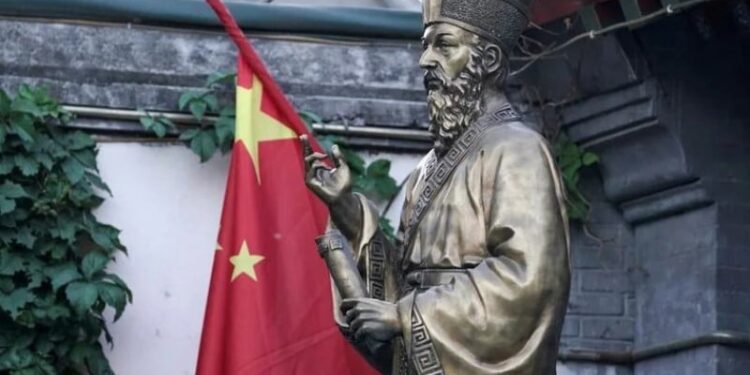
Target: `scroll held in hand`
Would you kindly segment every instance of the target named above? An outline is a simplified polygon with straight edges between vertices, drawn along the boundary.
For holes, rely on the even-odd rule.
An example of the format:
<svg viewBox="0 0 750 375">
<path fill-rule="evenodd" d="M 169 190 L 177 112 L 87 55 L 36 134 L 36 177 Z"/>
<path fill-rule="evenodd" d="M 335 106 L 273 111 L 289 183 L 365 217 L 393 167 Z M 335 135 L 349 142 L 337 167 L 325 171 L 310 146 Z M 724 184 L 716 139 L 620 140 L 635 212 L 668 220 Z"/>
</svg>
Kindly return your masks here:
<svg viewBox="0 0 750 375">
<path fill-rule="evenodd" d="M 365 285 L 360 275 L 353 258 L 353 251 L 343 235 L 337 230 L 330 230 L 325 234 L 315 239 L 319 253 L 326 263 L 334 283 L 340 294 L 343 299 L 368 297 Z"/>
</svg>

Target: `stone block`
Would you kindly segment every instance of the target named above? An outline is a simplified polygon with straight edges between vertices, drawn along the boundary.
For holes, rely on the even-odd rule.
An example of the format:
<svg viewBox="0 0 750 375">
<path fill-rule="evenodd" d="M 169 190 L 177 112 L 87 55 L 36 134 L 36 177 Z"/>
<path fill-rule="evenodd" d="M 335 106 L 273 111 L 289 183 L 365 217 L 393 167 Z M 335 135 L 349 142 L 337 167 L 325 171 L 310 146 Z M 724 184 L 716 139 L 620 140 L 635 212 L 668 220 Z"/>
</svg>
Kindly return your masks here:
<svg viewBox="0 0 750 375">
<path fill-rule="evenodd" d="M 580 333 L 580 323 L 579 319 L 571 316 L 566 316 L 563 326 L 562 337 L 578 337 Z"/>
<path fill-rule="evenodd" d="M 717 261 L 719 267 L 726 267 L 750 269 L 750 245 L 742 245 L 738 244 L 732 246 L 722 247 L 718 250 Z"/>
<path fill-rule="evenodd" d="M 632 375 L 632 369 L 627 366 L 618 366 L 603 364 L 588 363 L 574 362 L 570 361 L 568 362 L 559 362 L 557 368 L 557 375 Z"/>
<path fill-rule="evenodd" d="M 612 318 L 583 318 L 581 321 L 581 334 L 582 338 L 613 340 L 632 340 L 634 337 L 634 319 Z"/>
<path fill-rule="evenodd" d="M 750 319 L 750 293 L 730 292 L 725 292 L 719 291 L 717 294 L 716 308 L 719 313 L 727 314 L 744 315 Z"/>
<path fill-rule="evenodd" d="M 746 314 L 729 314 L 719 313 L 717 319 L 717 329 L 722 330 L 726 330 L 740 332 L 750 332 L 750 315 Z"/>
<path fill-rule="evenodd" d="M 606 271 L 592 270 L 581 270 L 580 273 L 581 280 L 580 282 L 582 291 L 587 292 L 623 292 L 632 291 L 633 287 L 628 272 L 620 270 L 610 270 Z"/>
<path fill-rule="evenodd" d="M 589 316 L 594 315 L 624 315 L 624 298 L 622 294 L 616 293 L 571 293 L 568 309 L 568 314 L 579 315 L 585 315 Z"/>
<path fill-rule="evenodd" d="M 615 248 L 604 246 L 598 246 L 573 246 L 571 252 L 572 264 L 575 269 L 602 269 L 606 270 L 619 269 L 623 268 L 624 249 L 620 248 Z"/>
<path fill-rule="evenodd" d="M 717 290 L 725 292 L 737 292 L 750 293 L 750 264 L 741 264 L 737 263 L 738 268 L 732 267 L 717 267 Z"/>
</svg>

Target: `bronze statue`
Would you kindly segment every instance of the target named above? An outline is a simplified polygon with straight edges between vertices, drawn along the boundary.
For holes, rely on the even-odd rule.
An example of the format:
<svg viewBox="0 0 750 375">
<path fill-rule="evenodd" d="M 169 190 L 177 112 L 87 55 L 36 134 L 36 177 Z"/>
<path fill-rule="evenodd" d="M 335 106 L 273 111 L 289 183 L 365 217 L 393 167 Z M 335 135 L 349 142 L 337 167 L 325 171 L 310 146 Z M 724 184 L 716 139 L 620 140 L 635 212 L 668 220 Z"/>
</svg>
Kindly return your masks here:
<svg viewBox="0 0 750 375">
<path fill-rule="evenodd" d="M 495 374 L 554 374 L 560 333 L 568 298 L 570 279 L 568 230 L 561 181 L 550 150 L 543 137 L 525 125 L 504 94 L 503 85 L 508 74 L 508 55 L 528 21 L 529 0 L 424 0 L 424 51 L 419 64 L 424 69 L 434 149 L 428 153 L 405 183 L 406 194 L 397 243 L 392 245 L 378 228 L 378 211 L 362 196 L 351 192 L 351 175 L 337 148 L 333 148 L 333 170 L 324 164 L 325 155 L 306 150 L 307 184 L 328 205 L 335 228 L 317 241 L 334 279 L 335 318 L 348 338 L 373 365 L 385 374 L 444 374 L 448 375 Z"/>
</svg>

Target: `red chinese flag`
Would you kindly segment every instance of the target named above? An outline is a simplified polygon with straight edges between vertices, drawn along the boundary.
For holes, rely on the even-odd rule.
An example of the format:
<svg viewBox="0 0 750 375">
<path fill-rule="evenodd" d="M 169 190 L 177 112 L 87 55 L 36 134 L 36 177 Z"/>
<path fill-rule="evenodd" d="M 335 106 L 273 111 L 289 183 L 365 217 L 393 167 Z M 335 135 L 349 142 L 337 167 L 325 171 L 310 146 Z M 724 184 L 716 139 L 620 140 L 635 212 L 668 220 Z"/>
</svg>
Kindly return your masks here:
<svg viewBox="0 0 750 375">
<path fill-rule="evenodd" d="M 368 374 L 375 373 L 342 337 L 332 318 L 331 287 L 327 270 L 315 247 L 314 238 L 324 231 L 328 216 L 326 209 L 305 186 L 302 150 L 298 136 L 309 132 L 223 6 L 218 0 L 207 0 L 217 12 L 240 49 L 237 83 L 236 138 L 232 152 L 230 169 L 204 323 L 197 368 L 198 375 L 303 374 L 315 375 Z"/>
</svg>

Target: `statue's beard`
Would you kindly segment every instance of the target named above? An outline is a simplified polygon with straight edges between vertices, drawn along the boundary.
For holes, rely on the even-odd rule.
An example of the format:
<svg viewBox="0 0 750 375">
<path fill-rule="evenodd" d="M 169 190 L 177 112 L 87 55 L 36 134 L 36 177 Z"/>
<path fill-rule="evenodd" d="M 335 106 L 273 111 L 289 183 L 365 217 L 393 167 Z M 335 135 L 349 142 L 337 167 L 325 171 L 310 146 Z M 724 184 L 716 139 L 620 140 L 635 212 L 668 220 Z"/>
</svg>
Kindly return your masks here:
<svg viewBox="0 0 750 375">
<path fill-rule="evenodd" d="M 481 63 L 476 63 L 477 59 L 473 58 L 455 79 L 448 79 L 440 68 L 428 70 L 425 74 L 425 85 L 428 91 L 427 101 L 430 124 L 430 131 L 433 135 L 435 152 L 439 155 L 444 154 L 469 126 L 483 113 L 484 105 L 482 98 L 482 88 L 483 67 Z"/>
</svg>

